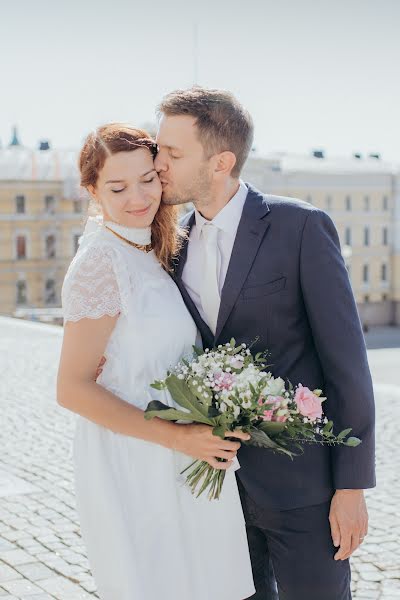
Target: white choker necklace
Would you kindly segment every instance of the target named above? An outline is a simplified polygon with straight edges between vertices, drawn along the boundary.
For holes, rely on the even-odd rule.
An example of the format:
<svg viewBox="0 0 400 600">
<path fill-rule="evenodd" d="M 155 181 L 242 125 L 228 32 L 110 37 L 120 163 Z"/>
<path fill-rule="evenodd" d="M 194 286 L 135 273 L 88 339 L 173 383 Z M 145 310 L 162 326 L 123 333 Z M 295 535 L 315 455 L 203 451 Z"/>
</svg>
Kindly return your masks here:
<svg viewBox="0 0 400 600">
<path fill-rule="evenodd" d="M 139 245 L 148 246 L 151 242 L 151 227 L 141 228 L 129 227 L 120 225 L 115 223 L 111 221 L 104 221 L 103 225 L 125 239 L 135 244 Z"/>
</svg>

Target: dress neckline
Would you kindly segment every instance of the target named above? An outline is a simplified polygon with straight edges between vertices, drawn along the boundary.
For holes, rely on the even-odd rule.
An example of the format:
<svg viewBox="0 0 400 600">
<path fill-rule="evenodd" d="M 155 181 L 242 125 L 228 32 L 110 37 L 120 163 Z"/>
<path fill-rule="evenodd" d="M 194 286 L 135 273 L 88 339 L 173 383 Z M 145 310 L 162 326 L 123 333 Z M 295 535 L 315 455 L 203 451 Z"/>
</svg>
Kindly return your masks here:
<svg viewBox="0 0 400 600">
<path fill-rule="evenodd" d="M 115 233 L 129 241 L 135 244 L 142 246 L 148 246 L 151 242 L 151 227 L 139 228 L 123 226 L 114 222 L 110 221 L 103 221 L 103 225 Z"/>
</svg>

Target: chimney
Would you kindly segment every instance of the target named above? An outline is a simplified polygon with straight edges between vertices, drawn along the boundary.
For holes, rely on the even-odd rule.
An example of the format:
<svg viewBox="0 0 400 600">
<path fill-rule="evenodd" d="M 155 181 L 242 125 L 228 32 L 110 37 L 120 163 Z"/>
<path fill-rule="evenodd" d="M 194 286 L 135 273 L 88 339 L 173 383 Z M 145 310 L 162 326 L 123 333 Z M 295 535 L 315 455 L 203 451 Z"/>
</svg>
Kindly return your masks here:
<svg viewBox="0 0 400 600">
<path fill-rule="evenodd" d="M 42 151 L 46 151 L 50 149 L 50 144 L 48 140 L 41 140 L 39 143 L 39 150 Z"/>
<path fill-rule="evenodd" d="M 313 149 L 312 154 L 314 158 L 323 159 L 325 158 L 325 155 L 323 150 L 314 150 Z"/>
</svg>

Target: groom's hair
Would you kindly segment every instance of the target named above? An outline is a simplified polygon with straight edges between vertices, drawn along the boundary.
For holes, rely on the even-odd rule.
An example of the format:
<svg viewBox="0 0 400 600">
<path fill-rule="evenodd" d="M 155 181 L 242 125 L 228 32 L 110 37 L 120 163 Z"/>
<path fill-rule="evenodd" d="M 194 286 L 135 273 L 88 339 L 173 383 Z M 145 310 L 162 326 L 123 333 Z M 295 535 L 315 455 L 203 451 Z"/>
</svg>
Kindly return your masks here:
<svg viewBox="0 0 400 600">
<path fill-rule="evenodd" d="M 240 103 L 231 92 L 217 89 L 209 89 L 194 85 L 191 89 L 177 90 L 166 95 L 158 107 L 157 112 L 159 117 L 163 115 L 170 116 L 187 115 L 195 118 L 198 132 L 198 137 L 208 158 L 215 154 L 225 151 L 230 151 L 236 155 L 236 163 L 231 173 L 232 177 L 239 177 L 253 144 L 254 132 L 254 127 L 251 115 Z"/>
</svg>

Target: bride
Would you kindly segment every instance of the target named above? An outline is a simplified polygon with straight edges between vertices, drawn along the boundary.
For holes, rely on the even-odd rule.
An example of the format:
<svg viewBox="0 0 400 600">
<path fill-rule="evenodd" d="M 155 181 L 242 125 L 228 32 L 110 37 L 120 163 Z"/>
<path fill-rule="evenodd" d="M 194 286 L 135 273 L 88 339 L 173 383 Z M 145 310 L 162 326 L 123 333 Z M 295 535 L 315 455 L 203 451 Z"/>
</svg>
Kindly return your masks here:
<svg viewBox="0 0 400 600">
<path fill-rule="evenodd" d="M 77 254 L 70 265 L 63 284 L 64 335 L 57 382 L 57 398 L 59 405 L 79 414 L 74 441 L 75 490 L 80 523 L 90 565 L 102 600 L 239 600 L 252 596 L 254 590 L 244 522 L 232 462 L 241 443 L 217 438 L 208 426 L 167 422 L 159 419 L 145 420 L 142 414 L 150 400 L 158 399 L 172 406 L 173 402 L 166 391 L 155 391 L 149 384 L 160 378 L 185 355 L 189 355 L 196 340 L 196 328 L 169 273 L 174 255 L 178 252 L 180 236 L 174 207 L 160 204 L 161 186 L 153 162 L 158 148 L 146 132 L 126 125 L 113 123 L 102 127 L 87 137 L 80 155 L 81 183 L 89 192 L 101 211 L 102 219 L 90 217 Z M 209 501 L 205 495 L 196 499 L 178 475 L 194 458 L 206 459 L 212 466 L 228 470 L 220 501 Z M 103 354 L 107 361 L 96 381 L 97 368 Z M 234 435 L 238 440 L 248 438 L 238 430 Z"/>
</svg>

